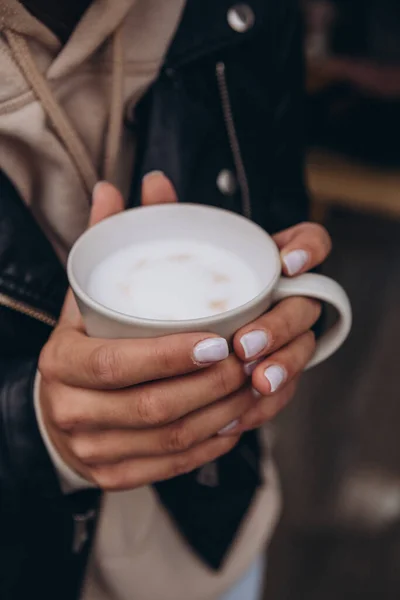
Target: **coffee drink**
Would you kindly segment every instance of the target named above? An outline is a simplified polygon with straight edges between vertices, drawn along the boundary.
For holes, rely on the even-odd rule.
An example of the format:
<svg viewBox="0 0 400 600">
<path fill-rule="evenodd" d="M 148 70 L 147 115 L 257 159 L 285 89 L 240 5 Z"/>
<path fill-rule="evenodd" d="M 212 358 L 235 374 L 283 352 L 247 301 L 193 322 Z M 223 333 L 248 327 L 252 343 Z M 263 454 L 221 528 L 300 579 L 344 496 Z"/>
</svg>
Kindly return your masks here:
<svg viewBox="0 0 400 600">
<path fill-rule="evenodd" d="M 89 277 L 87 291 L 92 298 L 106 307 L 123 314 L 135 317 L 160 320 L 175 321 L 208 317 L 228 311 L 244 304 L 256 297 L 262 291 L 263 285 L 256 273 L 244 260 L 232 252 L 209 243 L 180 239 L 178 240 L 161 240 L 131 245 L 111 254 L 96 266 Z"/>
<path fill-rule="evenodd" d="M 67 269 L 69 281 L 80 309 L 87 334 L 92 337 L 112 339 L 143 339 L 192 332 L 210 332 L 231 341 L 240 328 L 255 321 L 279 301 L 296 296 L 310 297 L 329 303 L 337 310 L 339 317 L 333 327 L 319 337 L 316 351 L 307 368 L 322 362 L 340 347 L 350 331 L 352 316 L 349 300 L 343 289 L 334 281 L 321 275 L 309 273 L 296 277 L 281 277 L 281 258 L 275 242 L 261 227 L 237 214 L 210 206 L 181 203 L 169 203 L 126 210 L 88 229 L 76 242 L 69 255 Z"/>
</svg>

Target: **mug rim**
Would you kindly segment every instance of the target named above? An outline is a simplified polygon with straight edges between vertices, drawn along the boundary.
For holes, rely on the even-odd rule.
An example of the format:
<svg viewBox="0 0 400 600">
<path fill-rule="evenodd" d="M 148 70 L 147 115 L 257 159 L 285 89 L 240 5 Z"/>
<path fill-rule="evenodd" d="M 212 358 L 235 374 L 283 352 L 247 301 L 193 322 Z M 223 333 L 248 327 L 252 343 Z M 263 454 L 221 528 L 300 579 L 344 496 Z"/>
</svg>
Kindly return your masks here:
<svg viewBox="0 0 400 600">
<path fill-rule="evenodd" d="M 274 288 L 282 273 L 279 251 L 271 236 L 258 224 L 237 213 L 219 207 L 190 203 L 167 203 L 157 205 L 136 207 L 127 209 L 100 222 L 84 232 L 74 243 L 69 254 L 67 264 L 67 273 L 69 284 L 77 298 L 87 307 L 97 314 L 122 324 L 140 326 L 150 329 L 154 328 L 175 331 L 178 326 L 183 329 L 189 329 L 207 326 L 211 327 L 216 324 L 221 324 L 252 309 L 265 299 Z M 74 262 L 79 252 L 81 246 L 87 239 L 100 229 L 109 225 L 109 222 L 123 218 L 128 213 L 135 211 L 144 211 L 161 212 L 172 208 L 176 210 L 180 207 L 211 212 L 225 213 L 251 226 L 269 242 L 275 258 L 275 272 L 269 283 L 253 298 L 247 302 L 227 311 L 210 316 L 191 319 L 163 320 L 132 316 L 107 307 L 88 295 L 76 280 L 74 273 Z"/>
</svg>

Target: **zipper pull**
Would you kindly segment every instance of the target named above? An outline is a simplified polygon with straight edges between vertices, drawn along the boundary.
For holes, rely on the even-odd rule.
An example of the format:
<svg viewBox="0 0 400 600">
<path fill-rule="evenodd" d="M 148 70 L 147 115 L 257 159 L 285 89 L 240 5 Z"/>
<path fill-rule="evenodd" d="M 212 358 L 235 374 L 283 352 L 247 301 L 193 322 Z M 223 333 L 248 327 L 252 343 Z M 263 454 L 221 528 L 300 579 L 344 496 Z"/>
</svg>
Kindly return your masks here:
<svg viewBox="0 0 400 600">
<path fill-rule="evenodd" d="M 86 513 L 81 515 L 73 515 L 73 535 L 72 550 L 73 554 L 80 554 L 84 546 L 89 538 L 88 526 L 89 522 L 94 520 L 96 516 L 96 510 L 90 510 Z"/>
</svg>

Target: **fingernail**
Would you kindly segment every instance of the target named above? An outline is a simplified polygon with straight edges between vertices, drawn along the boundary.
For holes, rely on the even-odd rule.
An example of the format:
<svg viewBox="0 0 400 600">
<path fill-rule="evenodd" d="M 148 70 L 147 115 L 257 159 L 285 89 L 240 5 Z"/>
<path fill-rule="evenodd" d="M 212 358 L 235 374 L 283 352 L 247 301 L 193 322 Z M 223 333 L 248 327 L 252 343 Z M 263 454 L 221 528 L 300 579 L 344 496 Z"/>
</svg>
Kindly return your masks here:
<svg viewBox="0 0 400 600">
<path fill-rule="evenodd" d="M 253 361 L 244 364 L 244 371 L 247 376 L 253 375 L 252 374 L 257 366 L 262 362 L 263 358 L 260 358 L 260 359 Z"/>
<path fill-rule="evenodd" d="M 265 331 L 260 330 L 256 330 L 244 335 L 241 339 L 240 342 L 244 350 L 246 359 L 250 359 L 256 356 L 258 353 L 267 348 L 268 342 L 268 337 Z"/>
<path fill-rule="evenodd" d="M 257 399 L 261 398 L 262 394 L 257 390 L 254 388 L 252 388 L 252 394 L 255 399 Z"/>
<path fill-rule="evenodd" d="M 144 175 L 142 181 L 144 181 L 149 178 L 154 176 L 158 176 L 161 175 L 165 176 L 165 174 L 163 171 L 159 170 L 154 170 L 149 172 Z"/>
<path fill-rule="evenodd" d="M 223 338 L 211 338 L 204 340 L 196 345 L 193 351 L 193 356 L 196 363 L 200 364 L 204 364 L 218 362 L 226 359 L 229 355 L 229 349 L 227 341 Z"/>
<path fill-rule="evenodd" d="M 217 434 L 221 436 L 226 435 L 232 432 L 239 424 L 239 420 L 235 420 L 233 421 L 225 427 L 221 429 Z"/>
<path fill-rule="evenodd" d="M 96 197 L 100 188 L 107 182 L 100 180 L 94 186 L 92 192 L 92 201 L 94 202 L 96 199 Z"/>
<path fill-rule="evenodd" d="M 271 393 L 276 392 L 286 378 L 286 372 L 282 367 L 275 365 L 269 367 L 264 371 L 264 375 L 270 384 L 270 389 Z"/>
<path fill-rule="evenodd" d="M 309 261 L 309 255 L 307 251 L 303 250 L 295 250 L 286 255 L 283 259 L 284 264 L 286 265 L 287 271 L 289 275 L 294 275 L 300 272 Z"/>
</svg>

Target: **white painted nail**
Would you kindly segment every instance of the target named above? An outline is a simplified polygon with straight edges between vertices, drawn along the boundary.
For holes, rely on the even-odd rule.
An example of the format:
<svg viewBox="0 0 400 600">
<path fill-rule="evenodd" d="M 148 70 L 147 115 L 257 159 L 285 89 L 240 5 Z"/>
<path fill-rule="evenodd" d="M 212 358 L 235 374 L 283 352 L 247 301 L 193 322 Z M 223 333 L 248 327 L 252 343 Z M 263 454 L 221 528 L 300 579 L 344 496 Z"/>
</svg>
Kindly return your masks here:
<svg viewBox="0 0 400 600">
<path fill-rule="evenodd" d="M 247 333 L 239 340 L 244 350 L 246 359 L 250 359 L 254 357 L 262 351 L 267 348 L 268 344 L 268 337 L 266 332 L 261 330 L 257 330 Z"/>
<path fill-rule="evenodd" d="M 278 389 L 286 379 L 286 374 L 285 370 L 281 367 L 277 365 L 274 365 L 269 367 L 264 371 L 264 375 L 270 384 L 270 389 L 271 393 L 277 391 Z"/>
<path fill-rule="evenodd" d="M 235 420 L 233 421 L 225 427 L 221 429 L 217 434 L 221 436 L 226 435 L 233 431 L 239 424 L 239 420 Z"/>
<path fill-rule="evenodd" d="M 307 251 L 303 250 L 295 250 L 286 255 L 283 259 L 284 264 L 286 265 L 287 271 L 289 275 L 294 275 L 300 272 L 309 261 L 309 255 Z"/>
<path fill-rule="evenodd" d="M 257 366 L 262 362 L 263 358 L 260 358 L 260 359 L 253 361 L 244 364 L 244 371 L 247 376 L 253 375 L 252 374 Z"/>
<path fill-rule="evenodd" d="M 261 398 L 262 394 L 257 390 L 254 388 L 252 388 L 252 394 L 255 399 L 257 399 Z"/>
<path fill-rule="evenodd" d="M 204 340 L 196 345 L 193 351 L 193 356 L 196 363 L 201 364 L 205 364 L 217 362 L 224 360 L 229 356 L 229 349 L 227 341 L 223 338 L 211 338 Z"/>
</svg>

